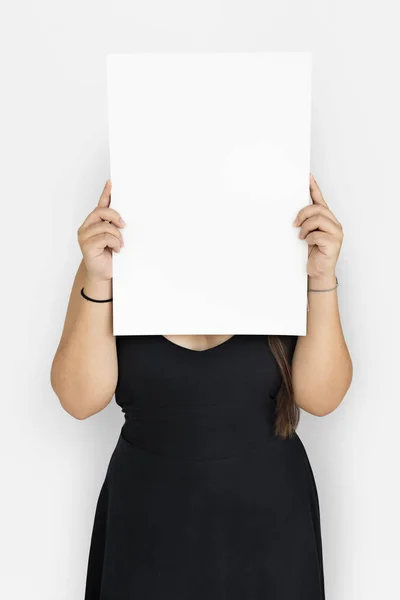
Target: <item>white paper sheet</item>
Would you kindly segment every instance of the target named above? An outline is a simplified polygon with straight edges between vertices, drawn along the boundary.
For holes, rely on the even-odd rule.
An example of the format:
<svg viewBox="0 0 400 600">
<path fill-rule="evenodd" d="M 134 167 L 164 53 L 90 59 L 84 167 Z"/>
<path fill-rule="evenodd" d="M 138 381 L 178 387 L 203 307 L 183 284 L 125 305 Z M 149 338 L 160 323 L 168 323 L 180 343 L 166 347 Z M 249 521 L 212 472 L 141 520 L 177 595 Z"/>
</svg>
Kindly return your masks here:
<svg viewBox="0 0 400 600">
<path fill-rule="evenodd" d="M 123 232 L 125 247 L 113 257 L 113 335 L 182 334 L 270 334 L 305 335 L 307 314 L 307 244 L 298 238 L 298 229 L 291 224 L 299 209 L 311 202 L 309 194 L 312 56 L 309 52 L 262 52 L 258 53 L 166 53 L 111 54 L 107 56 L 107 72 L 111 175 L 112 183 L 111 206 L 120 212 L 127 225 Z"/>
</svg>

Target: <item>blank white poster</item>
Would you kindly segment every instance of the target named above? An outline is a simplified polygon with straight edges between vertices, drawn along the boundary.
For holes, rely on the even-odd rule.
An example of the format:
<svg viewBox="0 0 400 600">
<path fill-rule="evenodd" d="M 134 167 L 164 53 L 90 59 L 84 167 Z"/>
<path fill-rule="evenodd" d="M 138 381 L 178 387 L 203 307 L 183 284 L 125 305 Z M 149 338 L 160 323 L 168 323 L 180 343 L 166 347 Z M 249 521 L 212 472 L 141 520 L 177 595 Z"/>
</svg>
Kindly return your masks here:
<svg viewBox="0 0 400 600">
<path fill-rule="evenodd" d="M 127 226 L 122 231 L 125 243 L 120 253 L 113 254 L 113 335 L 245 334 L 305 335 L 307 314 L 307 244 L 298 238 L 298 229 L 291 225 L 298 211 L 311 202 L 309 193 L 312 55 L 307 52 L 261 52 L 257 53 L 157 53 L 113 54 L 107 55 L 107 79 L 111 177 L 112 183 L 111 206 L 119 211 Z"/>
</svg>

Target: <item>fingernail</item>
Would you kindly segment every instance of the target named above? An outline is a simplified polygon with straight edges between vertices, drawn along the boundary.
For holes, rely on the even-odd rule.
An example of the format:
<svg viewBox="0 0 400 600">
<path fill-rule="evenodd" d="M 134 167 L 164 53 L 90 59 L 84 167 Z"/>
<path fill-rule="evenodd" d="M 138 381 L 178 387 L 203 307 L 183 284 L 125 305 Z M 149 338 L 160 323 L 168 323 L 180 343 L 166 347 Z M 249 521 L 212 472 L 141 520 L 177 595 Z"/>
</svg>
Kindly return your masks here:
<svg viewBox="0 0 400 600">
<path fill-rule="evenodd" d="M 127 224 L 125 222 L 121 217 L 120 219 L 120 223 L 123 227 Z"/>
<path fill-rule="evenodd" d="M 296 217 L 292 223 L 293 227 L 297 226 L 298 218 Z"/>
</svg>

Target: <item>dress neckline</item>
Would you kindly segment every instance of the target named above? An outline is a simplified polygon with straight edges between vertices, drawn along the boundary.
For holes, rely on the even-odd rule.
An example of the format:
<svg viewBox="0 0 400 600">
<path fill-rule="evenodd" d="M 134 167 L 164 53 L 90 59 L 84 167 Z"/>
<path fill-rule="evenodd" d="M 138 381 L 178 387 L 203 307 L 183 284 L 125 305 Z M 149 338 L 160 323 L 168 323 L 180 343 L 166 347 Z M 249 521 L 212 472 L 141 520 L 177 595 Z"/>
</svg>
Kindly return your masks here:
<svg viewBox="0 0 400 600">
<path fill-rule="evenodd" d="M 186 347 L 176 343 L 168 339 L 163 335 L 159 336 L 168 344 L 184 352 L 196 354 L 206 354 L 226 346 L 237 336 L 234 333 L 232 336 L 220 343 L 204 350 L 197 350 Z"/>
</svg>

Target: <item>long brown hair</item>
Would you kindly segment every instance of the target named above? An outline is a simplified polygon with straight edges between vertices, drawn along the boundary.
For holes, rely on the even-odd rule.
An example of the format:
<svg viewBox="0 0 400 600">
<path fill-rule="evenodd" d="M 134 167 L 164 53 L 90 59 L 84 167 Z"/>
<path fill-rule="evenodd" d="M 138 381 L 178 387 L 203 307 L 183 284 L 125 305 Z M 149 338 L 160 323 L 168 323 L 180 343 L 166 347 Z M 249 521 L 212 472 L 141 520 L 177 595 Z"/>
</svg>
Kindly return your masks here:
<svg viewBox="0 0 400 600">
<path fill-rule="evenodd" d="M 279 336 L 268 335 L 268 339 L 269 347 L 279 367 L 282 377 L 282 382 L 276 398 L 276 409 L 274 417 L 274 429 L 275 435 L 285 438 L 293 436 L 299 421 L 300 415 L 300 411 L 298 405 L 294 403 L 290 356 L 287 348 Z"/>
</svg>

